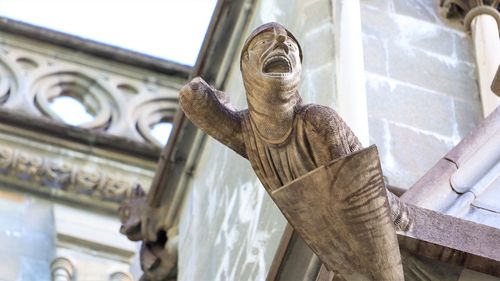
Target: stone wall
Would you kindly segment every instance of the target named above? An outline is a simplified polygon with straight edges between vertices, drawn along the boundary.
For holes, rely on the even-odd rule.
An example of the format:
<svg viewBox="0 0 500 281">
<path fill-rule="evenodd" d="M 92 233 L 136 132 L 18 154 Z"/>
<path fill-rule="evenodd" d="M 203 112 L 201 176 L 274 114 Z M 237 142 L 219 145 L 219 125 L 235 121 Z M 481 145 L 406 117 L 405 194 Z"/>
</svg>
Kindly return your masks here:
<svg viewBox="0 0 500 281">
<path fill-rule="evenodd" d="M 12 281 L 21 280 L 25 281 L 50 280 L 50 264 L 54 255 L 55 245 L 54 227 L 52 209 L 52 202 L 25 194 L 9 191 L 2 188 L 0 192 L 0 259 L 3 263 L 0 267 L 0 280 L 5 281 Z"/>
<path fill-rule="evenodd" d="M 481 117 L 481 112 L 476 77 L 476 72 L 471 39 L 458 22 L 451 22 L 439 14 L 439 1 L 428 0 L 422 1 L 407 1 L 385 0 L 379 1 L 361 0 L 362 27 L 364 48 L 370 136 L 370 141 L 378 146 L 381 156 L 384 172 L 390 184 L 406 190 L 475 126 Z"/>
</svg>

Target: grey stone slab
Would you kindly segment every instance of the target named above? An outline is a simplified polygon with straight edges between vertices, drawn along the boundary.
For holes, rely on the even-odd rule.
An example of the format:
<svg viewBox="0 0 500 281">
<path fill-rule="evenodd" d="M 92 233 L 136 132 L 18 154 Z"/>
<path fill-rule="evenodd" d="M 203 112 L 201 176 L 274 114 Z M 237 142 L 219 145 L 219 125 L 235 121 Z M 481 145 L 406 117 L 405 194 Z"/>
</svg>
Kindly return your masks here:
<svg viewBox="0 0 500 281">
<path fill-rule="evenodd" d="M 474 64 L 475 62 L 475 58 L 472 40 L 472 37 L 468 34 L 460 32 L 458 33 L 452 33 L 454 46 L 454 51 L 457 58 L 459 60 L 467 62 Z"/>
<path fill-rule="evenodd" d="M 454 99 L 454 107 L 457 125 L 458 133 L 461 139 L 467 134 L 475 127 L 477 126 L 482 119 L 482 110 L 480 106 L 479 100 L 474 103 L 468 103 Z"/>
<path fill-rule="evenodd" d="M 303 25 L 309 27 L 307 28 L 313 29 L 321 26 L 326 23 L 332 22 L 332 13 L 333 11 L 329 0 L 310 0 L 308 1 L 300 1 L 304 3 L 302 8 L 298 13 L 298 17 L 303 20 Z"/>
<path fill-rule="evenodd" d="M 389 56 L 389 74 L 392 78 L 437 92 L 456 97 L 468 102 L 473 102 L 477 101 L 478 93 L 474 66 L 466 63 L 444 57 L 436 56 L 427 52 L 395 43 L 388 43 Z"/>
<path fill-rule="evenodd" d="M 332 61 L 320 67 L 313 69 L 308 69 L 304 70 L 301 86 L 300 92 L 304 102 L 307 103 L 315 103 L 324 105 L 329 106 L 335 108 L 336 102 L 336 83 L 334 71 L 335 71 L 335 65 Z"/>
<path fill-rule="evenodd" d="M 366 83 L 367 93 L 368 111 L 369 115 L 377 118 L 386 119 L 392 122 L 406 125 L 419 130 L 427 131 L 451 138 L 454 136 L 454 128 L 456 124 L 453 99 L 447 96 L 434 93 L 394 82 L 390 85 L 388 81 L 369 75 L 368 74 Z"/>
<path fill-rule="evenodd" d="M 367 7 L 379 9 L 379 10 L 388 12 L 389 11 L 392 4 L 392 0 L 364 0 L 360 1 L 360 3 L 361 6 L 367 6 Z"/>
<path fill-rule="evenodd" d="M 369 128 L 372 142 L 378 145 L 384 175 L 387 177 L 389 184 L 403 189 L 407 189 L 412 185 L 443 156 L 444 156 L 454 144 L 450 142 L 446 142 L 431 135 L 428 135 L 381 119 L 369 117 Z"/>
<path fill-rule="evenodd" d="M 271 263 L 283 231 L 286 221 L 258 181 L 247 160 L 237 155 L 213 139 L 208 139 L 197 166 L 196 172 L 188 190 L 179 225 L 179 247 L 183 249 L 179 254 L 179 268 L 185 269 L 180 271 L 177 280 L 265 280 L 265 275 Z M 217 159 L 217 164 L 215 168 L 213 159 Z M 238 89 L 228 89 L 236 93 Z"/>
<path fill-rule="evenodd" d="M 377 38 L 381 40 L 398 40 L 399 30 L 398 24 L 394 21 L 394 16 L 389 13 L 385 12 L 373 7 L 365 5 L 361 5 L 360 9 L 361 11 L 361 16 L 362 32 L 368 36 Z"/>
<path fill-rule="evenodd" d="M 335 55 L 334 27 L 332 23 L 326 23 L 318 27 L 308 30 L 304 37 L 304 39 L 301 43 L 303 51 L 303 68 L 316 68 L 321 66 L 333 60 Z"/>
<path fill-rule="evenodd" d="M 420 19 L 431 22 L 439 22 L 439 1 L 431 0 L 403 0 L 405 1 L 397 0 L 393 0 L 392 3 L 393 3 L 394 11 L 396 13 Z"/>
<path fill-rule="evenodd" d="M 405 16 L 395 15 L 393 20 L 397 24 L 399 31 L 397 42 L 401 45 L 407 45 L 417 47 L 427 51 L 450 57 L 451 60 L 454 55 L 454 36 L 455 31 L 445 28 L 441 25 L 428 22 L 414 18 Z"/>
<path fill-rule="evenodd" d="M 398 182 L 405 182 L 410 184 L 405 186 L 406 187 L 410 186 L 433 166 L 437 163 L 439 159 L 445 155 L 453 146 L 453 143 L 444 141 L 436 138 L 434 136 L 423 134 L 419 132 L 392 124 L 389 124 L 390 132 L 392 136 L 391 148 L 391 152 L 396 162 L 400 165 L 402 169 L 407 171 L 409 177 L 397 177 L 402 175 L 401 174 L 398 169 L 391 169 L 395 179 L 395 185 L 398 186 Z"/>
<path fill-rule="evenodd" d="M 399 45 L 407 45 L 411 47 L 415 47 L 438 54 L 449 57 L 449 60 L 456 59 L 470 62 L 469 53 L 471 49 L 469 40 L 461 36 L 462 32 L 451 29 L 445 26 L 440 22 L 436 23 L 423 20 L 415 17 L 394 13 L 389 13 L 382 11 L 378 11 L 371 6 L 361 7 L 363 32 L 365 36 L 383 41 L 391 41 L 398 42 Z M 405 1 L 398 1 L 399 5 L 407 5 Z"/>
<path fill-rule="evenodd" d="M 364 61 L 365 69 L 366 71 L 386 76 L 388 75 L 387 70 L 387 60 L 386 47 L 385 42 L 376 38 L 367 36 L 363 36 L 363 43 Z"/>
</svg>

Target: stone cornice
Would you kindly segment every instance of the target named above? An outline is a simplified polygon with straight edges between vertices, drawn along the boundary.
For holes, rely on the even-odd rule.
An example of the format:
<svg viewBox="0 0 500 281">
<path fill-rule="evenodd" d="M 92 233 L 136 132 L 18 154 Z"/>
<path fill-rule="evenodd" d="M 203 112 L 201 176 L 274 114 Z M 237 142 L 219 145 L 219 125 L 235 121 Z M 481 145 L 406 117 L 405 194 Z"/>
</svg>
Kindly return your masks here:
<svg viewBox="0 0 500 281">
<path fill-rule="evenodd" d="M 169 75 L 176 76 L 185 80 L 191 71 L 191 67 L 170 61 L 161 59 L 132 51 L 117 47 L 112 46 L 75 36 L 25 23 L 4 17 L 0 17 L 0 30 L 10 33 L 45 42 L 77 51 L 85 53 L 108 60 L 112 60 L 130 65 L 132 65 Z"/>
<path fill-rule="evenodd" d="M 119 157 L 119 161 L 124 157 L 133 158 L 133 161 L 144 161 L 149 164 L 149 168 L 154 168 L 154 163 L 156 163 L 161 149 L 153 144 L 136 141 L 130 139 L 93 130 L 68 125 L 42 117 L 35 117 L 21 113 L 6 109 L 0 108 L 0 132 L 5 132 L 21 137 L 45 142 L 85 152 L 91 149 L 94 154 L 100 155 L 104 153 L 108 157 Z"/>
<path fill-rule="evenodd" d="M 92 140 L 86 145 L 59 139 L 59 143 L 53 141 L 41 132 L 33 132 L 39 137 L 31 138 L 17 134 L 23 129 L 13 127 L 16 131 L 8 130 L 3 123 L 0 127 L 0 183 L 3 187 L 26 190 L 31 192 L 48 196 L 57 200 L 103 210 L 116 213 L 119 203 L 128 197 L 134 187 L 138 184 L 148 189 L 152 177 L 154 173 L 155 159 L 139 160 L 133 156 L 104 149 L 97 153 L 99 149 L 92 145 Z"/>
</svg>

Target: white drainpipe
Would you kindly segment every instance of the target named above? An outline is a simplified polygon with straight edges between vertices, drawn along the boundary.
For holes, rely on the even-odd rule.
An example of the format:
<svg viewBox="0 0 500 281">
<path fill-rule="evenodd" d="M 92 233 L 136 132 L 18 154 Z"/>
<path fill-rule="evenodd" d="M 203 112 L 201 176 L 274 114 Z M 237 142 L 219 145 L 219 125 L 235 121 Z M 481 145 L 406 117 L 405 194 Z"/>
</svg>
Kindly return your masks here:
<svg viewBox="0 0 500 281">
<path fill-rule="evenodd" d="M 368 120 L 366 91 L 362 36 L 361 28 L 360 5 L 359 0 L 331 0 L 333 9 L 334 21 L 336 28 L 336 52 L 338 107 L 339 113 L 356 135 L 365 147 L 369 144 Z"/>
<path fill-rule="evenodd" d="M 479 79 L 479 87 L 483 113 L 483 117 L 488 116 L 494 109 L 500 105 L 500 97 L 496 96 L 490 88 L 494 77 L 500 63 L 500 43 L 499 34 L 500 18 L 499 13 L 492 8 L 487 6 L 479 6 L 470 10 L 464 20 L 465 28 L 471 28 Z"/>
</svg>

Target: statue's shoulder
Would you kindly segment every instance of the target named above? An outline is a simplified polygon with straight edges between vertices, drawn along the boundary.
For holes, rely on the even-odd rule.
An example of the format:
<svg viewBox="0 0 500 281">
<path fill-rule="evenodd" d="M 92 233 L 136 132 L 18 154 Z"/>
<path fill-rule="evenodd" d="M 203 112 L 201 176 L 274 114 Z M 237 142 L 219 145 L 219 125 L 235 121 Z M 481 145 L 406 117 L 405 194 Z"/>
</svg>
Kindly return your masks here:
<svg viewBox="0 0 500 281">
<path fill-rule="evenodd" d="M 299 107 L 297 113 L 305 123 L 310 125 L 315 128 L 319 129 L 323 127 L 338 123 L 341 119 L 337 112 L 333 109 L 327 106 L 315 104 L 308 104 Z"/>
</svg>

